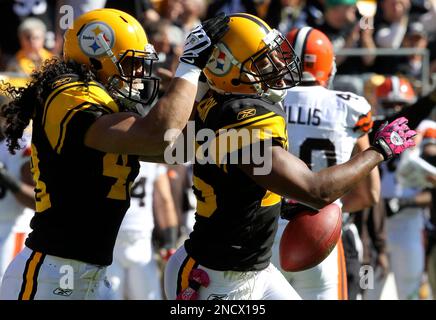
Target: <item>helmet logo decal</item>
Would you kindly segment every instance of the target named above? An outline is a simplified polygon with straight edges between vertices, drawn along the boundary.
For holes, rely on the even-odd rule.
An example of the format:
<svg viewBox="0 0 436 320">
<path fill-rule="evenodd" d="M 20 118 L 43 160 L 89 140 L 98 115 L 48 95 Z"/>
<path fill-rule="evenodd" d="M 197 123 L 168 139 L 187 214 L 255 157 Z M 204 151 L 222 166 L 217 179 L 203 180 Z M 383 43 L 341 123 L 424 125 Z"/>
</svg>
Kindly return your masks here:
<svg viewBox="0 0 436 320">
<path fill-rule="evenodd" d="M 222 76 L 226 74 L 230 71 L 232 65 L 231 64 L 231 58 L 229 55 L 230 51 L 227 49 L 228 53 L 224 48 L 224 51 L 222 47 L 218 46 L 214 51 L 207 65 L 208 70 L 212 73 L 218 76 Z"/>
<path fill-rule="evenodd" d="M 111 49 L 114 45 L 115 39 L 113 30 L 106 24 L 102 22 L 92 22 L 94 23 L 87 24 L 81 31 L 79 35 L 79 45 L 81 49 L 87 56 L 92 57 L 98 57 L 107 53 L 104 47 L 100 42 L 101 41 L 98 36 L 102 34 L 103 38 Z"/>
</svg>

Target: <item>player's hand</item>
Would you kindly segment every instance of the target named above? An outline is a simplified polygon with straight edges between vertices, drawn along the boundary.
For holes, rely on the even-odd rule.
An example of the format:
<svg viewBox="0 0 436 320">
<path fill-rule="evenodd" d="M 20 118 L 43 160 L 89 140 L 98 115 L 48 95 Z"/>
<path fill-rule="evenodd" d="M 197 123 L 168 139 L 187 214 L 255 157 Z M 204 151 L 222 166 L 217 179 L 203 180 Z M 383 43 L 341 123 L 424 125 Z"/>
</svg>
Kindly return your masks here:
<svg viewBox="0 0 436 320">
<path fill-rule="evenodd" d="M 415 146 L 415 143 L 412 138 L 416 135 L 415 131 L 410 129 L 407 125 L 408 120 L 404 117 L 401 117 L 388 124 L 387 122 L 382 125 L 378 130 L 375 135 L 373 146 L 383 155 L 385 160 L 391 159 L 393 157 L 400 154 L 408 148 Z"/>
<path fill-rule="evenodd" d="M 206 20 L 200 25 L 194 28 L 188 36 L 185 42 L 183 53 L 180 58 L 181 62 L 196 66 L 200 69 L 203 69 L 206 65 L 212 52 L 214 46 L 223 36 L 229 28 L 228 24 L 229 18 L 223 13 L 221 13 L 213 18 Z"/>
<path fill-rule="evenodd" d="M 0 185 L 8 189 L 12 192 L 14 193 L 18 192 L 21 188 L 21 183 L 17 179 L 10 175 L 8 171 L 2 162 L 0 162 Z"/>
</svg>

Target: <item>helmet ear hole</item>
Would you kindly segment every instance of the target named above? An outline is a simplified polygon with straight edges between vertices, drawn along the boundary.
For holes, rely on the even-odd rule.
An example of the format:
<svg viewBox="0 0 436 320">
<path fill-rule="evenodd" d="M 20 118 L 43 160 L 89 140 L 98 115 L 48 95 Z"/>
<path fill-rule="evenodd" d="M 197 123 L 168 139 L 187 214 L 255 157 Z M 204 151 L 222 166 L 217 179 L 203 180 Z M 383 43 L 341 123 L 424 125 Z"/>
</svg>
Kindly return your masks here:
<svg viewBox="0 0 436 320">
<path fill-rule="evenodd" d="M 241 84 L 239 83 L 241 83 L 239 79 L 234 78 L 234 79 L 231 80 L 231 84 L 234 86 L 237 86 Z"/>
<path fill-rule="evenodd" d="M 90 62 L 92 66 L 96 71 L 101 70 L 103 66 L 102 67 L 102 63 L 98 60 L 94 58 L 89 58 Z"/>
</svg>

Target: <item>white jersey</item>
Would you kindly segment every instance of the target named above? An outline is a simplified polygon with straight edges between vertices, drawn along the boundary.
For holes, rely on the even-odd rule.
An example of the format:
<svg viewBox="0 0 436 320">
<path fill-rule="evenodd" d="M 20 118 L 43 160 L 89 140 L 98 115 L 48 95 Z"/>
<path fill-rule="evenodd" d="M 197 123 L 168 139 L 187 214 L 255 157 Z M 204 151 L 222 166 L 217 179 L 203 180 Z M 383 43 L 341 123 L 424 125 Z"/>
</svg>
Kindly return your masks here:
<svg viewBox="0 0 436 320">
<path fill-rule="evenodd" d="M 131 200 L 130 207 L 127 212 L 121 225 L 120 230 L 121 231 L 129 230 L 138 231 L 151 234 L 154 227 L 153 208 L 153 198 L 154 184 L 156 180 L 161 174 L 165 174 L 167 169 L 164 166 L 154 163 L 141 162 L 139 173 L 133 184 L 131 191 Z"/>
<path fill-rule="evenodd" d="M 29 162 L 31 153 L 30 148 L 30 137 L 25 135 L 20 145 L 23 146 L 23 149 L 17 150 L 15 155 L 10 154 L 5 140 L 0 143 L 0 160 L 8 171 L 8 173 L 19 180 L 21 180 L 21 169 L 24 163 Z M 14 224 L 16 219 L 23 213 L 26 207 L 19 202 L 9 190 L 0 187 L 0 223 L 9 223 Z"/>
<path fill-rule="evenodd" d="M 290 147 L 289 151 L 307 163 L 314 172 L 330 166 L 343 163 L 349 160 L 356 141 L 361 136 L 369 129 L 368 125 L 371 121 L 371 108 L 366 99 L 350 92 L 344 92 L 329 90 L 321 86 L 312 86 L 308 87 L 300 86 L 289 90 L 284 102 L 287 114 L 288 132 Z"/>
</svg>

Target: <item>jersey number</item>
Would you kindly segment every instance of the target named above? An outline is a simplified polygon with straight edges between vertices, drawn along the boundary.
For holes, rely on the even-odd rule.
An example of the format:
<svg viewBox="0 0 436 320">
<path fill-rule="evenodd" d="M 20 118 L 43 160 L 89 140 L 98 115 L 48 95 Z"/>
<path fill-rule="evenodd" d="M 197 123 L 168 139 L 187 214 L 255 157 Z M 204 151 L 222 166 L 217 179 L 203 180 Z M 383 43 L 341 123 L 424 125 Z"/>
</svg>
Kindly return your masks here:
<svg viewBox="0 0 436 320">
<path fill-rule="evenodd" d="M 146 179 L 145 177 L 141 177 L 134 183 L 131 189 L 131 197 L 133 198 L 137 198 L 139 201 L 139 205 L 140 207 L 144 207 L 145 206 L 146 188 L 145 189 L 146 183 Z"/>
<path fill-rule="evenodd" d="M 112 185 L 107 197 L 108 198 L 118 200 L 127 200 L 127 191 L 126 184 L 127 178 L 131 170 L 131 168 L 127 166 L 128 156 L 126 155 L 113 154 L 109 153 L 104 156 L 103 161 L 103 175 L 106 176 L 116 178 L 116 182 Z"/>
<path fill-rule="evenodd" d="M 216 195 L 215 195 L 213 187 L 208 184 L 201 179 L 193 175 L 193 185 L 194 193 L 196 197 L 197 201 L 197 213 L 202 216 L 206 217 L 210 217 L 214 213 L 217 208 Z"/>
<path fill-rule="evenodd" d="M 336 165 L 337 161 L 336 158 L 335 147 L 333 143 L 329 139 L 313 138 L 308 138 L 300 145 L 300 159 L 304 161 L 308 165 L 311 170 L 312 168 L 312 152 L 315 150 L 324 151 L 327 162 L 328 167 Z"/>
</svg>

